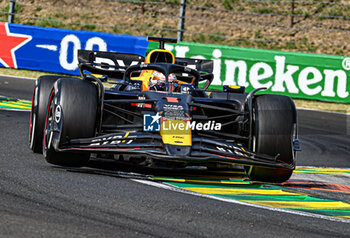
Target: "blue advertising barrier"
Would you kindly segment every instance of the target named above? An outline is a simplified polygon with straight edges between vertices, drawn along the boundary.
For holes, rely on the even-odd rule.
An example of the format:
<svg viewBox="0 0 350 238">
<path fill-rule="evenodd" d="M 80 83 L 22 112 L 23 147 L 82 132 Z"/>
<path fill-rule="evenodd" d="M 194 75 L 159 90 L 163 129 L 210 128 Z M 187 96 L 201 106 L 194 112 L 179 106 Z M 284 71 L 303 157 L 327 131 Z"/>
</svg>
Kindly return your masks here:
<svg viewBox="0 0 350 238">
<path fill-rule="evenodd" d="M 108 33 L 102 33 L 86 31 L 77 31 L 62 29 L 41 27 L 15 24 L 0 22 L 0 66 L 5 67 L 45 71 L 59 73 L 79 75 L 77 52 L 78 49 L 107 51 L 111 51 L 123 53 L 130 53 L 144 55 L 147 49 L 148 43 L 146 37 L 138 37 L 127 35 L 116 35 Z"/>
</svg>

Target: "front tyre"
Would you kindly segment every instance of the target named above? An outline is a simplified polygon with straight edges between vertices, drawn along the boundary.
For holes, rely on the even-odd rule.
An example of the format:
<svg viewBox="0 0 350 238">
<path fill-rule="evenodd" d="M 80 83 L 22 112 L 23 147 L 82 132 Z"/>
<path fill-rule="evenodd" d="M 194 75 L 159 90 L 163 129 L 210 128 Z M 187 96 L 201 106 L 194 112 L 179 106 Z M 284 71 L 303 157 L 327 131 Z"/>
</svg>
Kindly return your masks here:
<svg viewBox="0 0 350 238">
<path fill-rule="evenodd" d="M 74 78 L 65 78 L 63 79 L 59 79 L 54 85 L 49 98 L 45 122 L 43 142 L 43 153 L 47 162 L 56 165 L 74 167 L 80 167 L 85 165 L 89 159 L 90 153 L 62 152 L 54 150 L 69 142 L 69 139 L 84 138 L 94 137 L 95 133 L 96 116 L 98 101 L 96 86 L 90 82 Z"/>
<path fill-rule="evenodd" d="M 55 81 L 62 77 L 61 76 L 51 75 L 45 75 L 39 77 L 36 81 L 35 87 L 33 91 L 32 104 L 30 119 L 29 134 L 29 145 L 31 150 L 35 153 L 42 153 L 43 130 L 45 123 L 45 117 L 47 109 L 48 98 L 51 91 L 53 85 Z"/>
<path fill-rule="evenodd" d="M 290 97 L 278 95 L 261 95 L 256 97 L 253 103 L 253 151 L 259 153 L 275 156 L 279 154 L 278 160 L 291 165 L 295 166 L 295 153 L 293 149 L 293 140 L 295 135 L 296 125 L 296 114 L 295 105 Z M 253 166 L 246 167 L 246 171 L 251 180 L 271 182 L 279 183 L 288 180 L 291 176 L 293 171 L 292 169 L 278 168 L 272 168 Z"/>
</svg>

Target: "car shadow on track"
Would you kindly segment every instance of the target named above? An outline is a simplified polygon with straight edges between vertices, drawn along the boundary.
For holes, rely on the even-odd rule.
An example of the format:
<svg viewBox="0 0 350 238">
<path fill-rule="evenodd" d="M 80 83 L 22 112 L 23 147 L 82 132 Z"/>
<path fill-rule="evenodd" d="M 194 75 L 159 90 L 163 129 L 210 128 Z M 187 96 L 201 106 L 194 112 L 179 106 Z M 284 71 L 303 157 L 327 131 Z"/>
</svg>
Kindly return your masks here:
<svg viewBox="0 0 350 238">
<path fill-rule="evenodd" d="M 70 172 L 100 175 L 118 178 L 145 180 L 162 183 L 171 183 L 181 187 L 192 186 L 202 186 L 206 187 L 217 186 L 223 186 L 228 189 L 237 187 L 247 189 L 260 189 L 264 190 L 274 188 L 282 191 L 302 193 L 306 195 L 326 199 L 333 199 L 346 202 L 350 202 L 350 185 L 333 182 L 323 180 L 319 180 L 320 175 L 305 177 L 308 179 L 300 179 L 301 177 L 297 176 L 284 183 L 277 184 L 254 181 L 250 181 L 246 176 L 244 170 L 240 168 L 216 170 L 209 170 L 204 167 L 170 168 L 151 168 L 124 162 L 116 161 L 111 159 L 95 158 L 90 160 L 86 167 L 79 168 L 61 167 L 55 166 L 54 168 Z M 305 169 L 300 168 L 298 174 Z"/>
</svg>

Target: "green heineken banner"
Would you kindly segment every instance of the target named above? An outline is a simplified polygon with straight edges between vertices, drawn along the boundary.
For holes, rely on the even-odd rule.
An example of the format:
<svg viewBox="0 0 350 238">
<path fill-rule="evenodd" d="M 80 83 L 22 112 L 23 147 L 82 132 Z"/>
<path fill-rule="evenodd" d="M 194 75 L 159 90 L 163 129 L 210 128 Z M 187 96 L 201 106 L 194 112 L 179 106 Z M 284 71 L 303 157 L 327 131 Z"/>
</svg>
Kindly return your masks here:
<svg viewBox="0 0 350 238">
<path fill-rule="evenodd" d="M 264 87 L 268 89 L 264 92 L 275 94 L 282 94 L 297 98 L 350 103 L 350 58 L 338 56 L 310 54 L 304 53 L 287 52 L 216 45 L 210 45 L 195 43 L 181 42 L 177 44 L 166 44 L 166 49 L 170 50 L 178 57 L 205 59 L 212 59 L 214 62 L 214 78 L 211 89 L 222 89 L 222 85 L 234 85 L 245 86 L 248 92 L 256 88 Z M 156 43 L 150 43 L 148 50 L 154 49 L 158 46 Z"/>
</svg>

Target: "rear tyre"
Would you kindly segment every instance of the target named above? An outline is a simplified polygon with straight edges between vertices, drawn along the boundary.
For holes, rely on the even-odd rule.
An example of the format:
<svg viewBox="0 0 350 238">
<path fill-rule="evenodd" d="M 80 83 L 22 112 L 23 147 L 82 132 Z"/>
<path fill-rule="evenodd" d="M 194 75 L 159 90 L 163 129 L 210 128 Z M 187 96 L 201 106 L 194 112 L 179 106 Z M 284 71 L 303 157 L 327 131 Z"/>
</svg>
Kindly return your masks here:
<svg viewBox="0 0 350 238">
<path fill-rule="evenodd" d="M 295 165 L 295 154 L 293 148 L 293 140 L 295 135 L 296 125 L 296 112 L 294 104 L 290 97 L 278 95 L 262 95 L 257 96 L 253 104 L 253 115 L 254 119 L 253 130 L 253 151 L 273 156 L 280 154 L 278 158 L 279 160 L 292 165 Z M 250 166 L 251 167 L 246 167 L 246 171 L 251 180 L 271 182 L 281 183 L 287 180 L 291 177 L 293 170 L 291 169 Z"/>
<path fill-rule="evenodd" d="M 95 133 L 95 127 L 97 107 L 98 103 L 97 90 L 95 85 L 87 81 L 71 78 L 66 78 L 62 79 L 59 79 L 54 85 L 50 95 L 44 130 L 43 145 L 43 153 L 47 162 L 53 164 L 62 166 L 77 167 L 84 166 L 88 161 L 91 153 L 65 152 L 60 152 L 55 150 L 70 139 L 94 137 Z M 59 130 L 61 134 L 57 135 Z"/>
<path fill-rule="evenodd" d="M 35 87 L 33 91 L 32 104 L 30 120 L 29 133 L 29 145 L 31 150 L 35 153 L 42 153 L 43 130 L 45 123 L 45 117 L 47 109 L 48 98 L 52 87 L 54 83 L 61 76 L 49 75 L 45 75 L 39 77 L 36 81 Z"/>
</svg>

